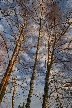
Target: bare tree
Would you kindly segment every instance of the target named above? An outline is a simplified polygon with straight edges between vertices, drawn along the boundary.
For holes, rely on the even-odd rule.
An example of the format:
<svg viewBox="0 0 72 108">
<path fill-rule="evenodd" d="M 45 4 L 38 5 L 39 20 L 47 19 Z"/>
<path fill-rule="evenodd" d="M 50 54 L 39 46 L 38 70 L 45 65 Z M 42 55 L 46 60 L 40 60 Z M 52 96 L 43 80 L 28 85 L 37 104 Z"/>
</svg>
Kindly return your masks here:
<svg viewBox="0 0 72 108">
<path fill-rule="evenodd" d="M 16 14 L 16 9 L 10 5 L 10 9 L 11 7 L 14 11 L 16 18 L 16 21 L 14 21 L 15 19 L 12 19 L 8 21 L 8 25 L 9 25 L 11 29 L 10 29 L 11 31 L 9 32 L 13 33 L 12 35 L 15 39 L 18 38 L 17 42 L 14 40 L 16 42 L 14 50 L 11 58 L 8 65 L 4 76 L 1 82 L 0 87 L 0 103 L 1 103 L 3 98 L 6 91 L 6 88 L 8 84 L 10 77 L 13 71 L 13 69 L 16 65 L 16 64 L 18 65 L 17 69 L 19 70 L 21 74 L 21 81 L 23 77 L 22 86 L 20 83 L 20 86 L 23 91 L 22 93 L 27 92 L 29 89 L 28 97 L 29 98 L 25 97 L 27 100 L 25 107 L 28 108 L 30 108 L 31 100 L 33 95 L 34 89 L 35 80 L 37 73 L 40 73 L 40 70 L 38 70 L 43 68 L 42 66 L 40 67 L 39 61 L 44 54 L 44 51 L 46 51 L 45 62 L 43 62 L 43 64 L 45 63 L 45 70 L 41 70 L 41 73 L 45 73 L 43 74 L 43 78 L 45 75 L 44 93 L 43 97 L 42 108 L 48 108 L 50 107 L 49 103 L 51 98 L 50 97 L 50 79 L 53 75 L 51 75 L 52 69 L 54 69 L 53 65 L 57 64 L 56 65 L 56 66 L 61 63 L 61 64 L 63 64 L 64 69 L 65 67 L 71 71 L 71 65 L 68 65 L 72 63 L 71 62 L 71 52 L 68 51 L 71 51 L 71 46 L 69 49 L 69 45 L 70 47 L 72 41 L 68 39 L 68 47 L 64 48 L 64 46 L 61 47 L 62 43 L 64 45 L 66 40 L 65 39 L 64 35 L 65 35 L 69 28 L 72 23 L 71 21 L 70 23 L 68 18 L 67 20 L 66 15 L 65 17 L 60 9 L 60 8 L 55 0 L 35 0 L 15 0 L 17 1 L 13 1 L 17 4 L 18 11 Z M 54 82 L 53 81 L 54 89 L 53 93 L 56 93 L 56 100 L 59 105 L 60 108 L 63 108 L 63 104 L 60 97 L 59 98 L 58 87 L 56 84 L 58 84 L 58 81 L 53 78 Z M 16 35 L 17 34 L 18 34 L 17 36 L 15 36 L 12 25 L 14 24 L 15 22 L 15 27 L 17 27 Z M 60 56 L 64 53 L 68 59 L 64 61 L 63 57 Z M 13 91 L 12 102 L 12 107 L 14 108 L 14 93 Z M 27 74 L 31 78 L 29 83 L 27 83 L 26 75 L 27 77 Z M 1 11 L 5 18 L 8 14 L 8 16 L 10 15 L 6 12 L 4 15 L 5 10 L 3 11 Z M 25 83 L 27 84 L 27 90 L 24 86 L 23 83 Z M 29 40 L 32 39 L 31 44 L 29 44 Z M 33 52 L 30 50 L 35 47 L 36 49 L 37 50 L 33 49 Z M 41 57 L 40 52 L 40 50 L 43 55 Z M 8 54 L 8 50 L 7 46 L 6 46 L 7 52 Z M 41 44 L 45 49 L 43 50 Z M 22 22 L 19 23 L 20 19 Z M 30 55 L 33 53 L 34 53 L 34 55 Z M 6 45 L 6 42 L 4 40 L 5 44 Z M 10 25 L 10 21 L 11 21 L 11 25 Z M 52 74 L 55 74 L 56 77 L 56 74 L 54 73 Z M 68 64 L 66 62 L 68 61 Z M 36 95 L 35 95 L 35 96 L 39 97 Z M 34 30 L 33 28 L 34 25 Z M 37 29 L 35 28 L 38 27 Z M 38 34 L 35 33 L 37 32 Z M 24 55 L 26 54 L 27 56 Z M 18 66 L 20 65 L 21 67 Z M 19 20 L 18 18 L 19 16 Z M 36 41 L 35 39 L 36 37 Z M 45 48 L 44 46 L 45 44 Z M 30 59 L 30 61 L 28 60 Z M 29 70 L 30 68 L 30 72 Z M 24 81 L 26 80 L 26 82 Z M 30 83 L 30 85 L 28 84 Z M 30 88 L 28 87 L 30 86 Z M 23 96 L 25 96 L 24 94 Z M 66 54 L 67 53 L 69 54 Z M 29 59 L 28 58 L 29 56 Z M 38 68 L 40 69 L 37 69 Z M 38 79 L 38 76 L 37 77 Z M 24 79 L 25 77 L 25 80 Z M 19 82 L 19 79 L 18 80 Z M 24 103 L 24 100 L 23 101 Z M 57 105 L 56 106 L 57 108 Z"/>
<path fill-rule="evenodd" d="M 43 0 L 41 4 L 40 3 L 41 12 L 40 13 L 39 24 L 40 28 L 39 26 L 39 34 L 37 44 L 37 48 L 36 53 L 34 66 L 32 75 L 30 83 L 30 88 L 27 100 L 26 107 L 26 108 L 30 108 L 31 98 L 33 94 L 34 85 L 34 81 L 36 74 L 36 69 L 38 62 L 39 55 L 40 47 L 40 40 L 42 33 L 42 17 L 44 9 L 43 10 L 44 7 Z"/>
<path fill-rule="evenodd" d="M 24 29 L 26 28 L 26 13 L 24 13 L 24 23 L 22 27 L 22 29 L 20 33 L 19 39 L 18 39 L 14 50 L 10 61 L 9 62 L 9 63 L 4 76 L 1 82 L 0 87 L 0 102 L 1 102 L 6 90 L 6 88 L 8 84 L 8 82 L 10 78 L 10 76 L 12 72 L 13 68 L 15 65 L 19 55 L 22 44 L 23 36 Z"/>
<path fill-rule="evenodd" d="M 54 55 L 56 48 L 57 45 L 60 41 L 63 36 L 64 36 L 71 24 L 72 23 L 67 22 L 69 23 L 64 22 L 68 25 L 64 28 L 64 26 L 62 24 L 62 19 L 61 14 L 57 5 L 54 1 L 53 3 L 49 4 L 48 2 L 48 6 L 50 6 L 51 4 L 52 10 L 46 15 L 46 19 L 49 19 L 47 20 L 51 22 L 49 22 L 50 24 L 48 27 L 46 24 L 48 33 L 49 31 L 50 30 L 50 33 L 48 35 L 48 55 L 47 64 L 47 68 L 45 80 L 44 93 L 43 97 L 43 101 L 42 108 L 48 108 L 48 98 L 49 84 L 49 79 L 52 66 L 52 65 L 54 61 L 55 60 Z M 50 29 L 49 28 L 50 26 Z"/>
</svg>

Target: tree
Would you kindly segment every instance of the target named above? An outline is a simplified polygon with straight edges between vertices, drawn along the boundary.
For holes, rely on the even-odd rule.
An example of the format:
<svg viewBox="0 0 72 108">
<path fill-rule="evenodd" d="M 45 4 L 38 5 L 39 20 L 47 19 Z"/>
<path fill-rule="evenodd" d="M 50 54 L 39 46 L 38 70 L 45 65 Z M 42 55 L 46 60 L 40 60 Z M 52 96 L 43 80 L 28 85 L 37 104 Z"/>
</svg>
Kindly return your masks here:
<svg viewBox="0 0 72 108">
<path fill-rule="evenodd" d="M 30 108 L 31 98 L 33 94 L 34 84 L 34 80 L 36 76 L 36 69 L 38 62 L 39 55 L 40 45 L 40 40 L 42 33 L 42 18 L 44 9 L 44 5 L 43 0 L 40 4 L 39 2 L 41 10 L 40 12 L 39 25 L 40 26 L 39 29 L 39 34 L 37 44 L 37 48 L 36 53 L 34 66 L 32 76 L 30 82 L 30 88 L 27 100 L 26 107 L 26 108 Z M 32 3 L 33 3 L 33 2 L 32 1 Z"/>
<path fill-rule="evenodd" d="M 61 14 L 57 5 L 54 1 L 53 3 L 49 4 L 48 2 L 49 5 L 48 6 L 50 5 L 52 9 L 46 16 L 46 19 L 50 22 L 47 22 L 51 24 L 45 27 L 47 27 L 47 31 L 49 32 L 50 30 L 50 33 L 48 33 L 48 55 L 47 64 L 47 68 L 45 80 L 45 85 L 44 90 L 43 101 L 42 108 L 48 108 L 48 98 L 49 84 L 49 79 L 52 66 L 53 63 L 56 58 L 54 58 L 54 54 L 56 49 L 56 47 L 60 41 L 63 36 L 64 36 L 71 24 L 71 23 L 68 22 L 68 23 L 64 22 L 67 24 L 68 24 L 66 28 L 66 25 L 64 29 L 64 25 L 63 25 L 62 24 L 63 22 L 62 21 Z M 49 30 L 50 25 L 51 27 Z M 63 108 L 62 106 L 61 108 Z"/>
<path fill-rule="evenodd" d="M 13 4 L 8 3 L 8 1 L 7 1 L 9 8 L 10 9 L 14 10 L 13 13 L 14 14 L 15 12 L 15 17 L 10 16 L 12 15 L 6 12 L 10 12 L 9 11 L 8 9 L 4 14 L 3 10 L 1 11 L 5 18 L 6 18 L 6 14 L 10 19 L 8 25 L 10 25 L 10 32 L 14 34 L 11 35 L 16 39 L 17 38 L 17 42 L 15 41 L 16 46 L 13 51 L 13 53 L 8 66 L 5 74 L 4 77 L 1 82 L 1 89 L 0 101 L 2 101 L 2 97 L 3 98 L 11 75 L 14 71 L 13 67 L 16 66 L 17 70 L 21 73 L 18 73 L 20 78 L 16 77 L 17 83 L 20 83 L 16 86 L 19 87 L 17 86 L 21 87 L 19 89 L 21 92 L 21 94 L 19 92 L 19 96 L 21 95 L 21 99 L 23 95 L 23 98 L 21 103 L 24 102 L 26 103 L 25 107 L 28 108 L 30 108 L 31 103 L 32 99 L 32 96 L 35 96 L 39 98 L 39 96 L 38 95 L 33 93 L 34 91 L 34 84 L 36 84 L 35 80 L 36 81 L 38 79 L 44 81 L 37 75 L 39 74 L 43 74 L 43 77 L 45 77 L 45 82 L 41 82 L 44 87 L 44 92 L 43 97 L 42 108 L 46 108 L 57 107 L 63 108 L 64 106 L 63 100 L 60 96 L 65 92 L 62 86 L 63 86 L 63 84 L 60 78 L 61 78 L 60 74 L 61 72 L 61 76 L 63 71 L 64 71 L 68 72 L 65 70 L 68 69 L 68 71 L 71 71 L 71 55 L 72 55 L 70 51 L 71 51 L 71 43 L 72 41 L 68 37 L 67 40 L 65 35 L 69 28 L 72 23 L 72 22 L 69 21 L 69 16 L 63 16 L 64 13 L 60 10 L 61 6 L 60 7 L 56 0 L 49 1 L 51 0 L 40 0 L 42 1 L 36 0 L 37 1 L 31 0 L 17 0 L 12 2 Z M 43 61 L 39 61 L 42 60 L 43 56 L 45 56 L 45 60 L 44 58 Z M 13 27 L 16 27 L 15 31 L 13 31 Z M 20 37 L 19 38 L 14 35 L 16 34 Z M 28 97 L 26 92 L 28 92 L 29 90 Z M 55 106 L 53 106 L 53 102 L 54 101 Z M 56 68 L 58 72 L 56 74 Z M 25 98 L 26 98 L 27 102 L 25 102 Z M 14 6 L 14 5 L 16 5 L 15 9 Z M 15 95 L 18 96 L 18 93 Z M 24 25 L 23 23 L 25 23 L 25 27 Z M 68 46 L 66 45 L 68 42 Z M 15 75 L 17 75 L 16 73 L 15 71 Z M 61 89 L 61 93 L 60 95 L 60 91 Z M 13 98 L 14 100 L 14 96 L 13 94 Z M 52 100 L 52 96 L 53 97 L 53 101 Z M 13 25 L 14 23 L 15 25 L 15 26 Z M 64 45 L 65 43 L 66 47 Z M 57 66 L 59 65 L 60 67 Z M 21 107 L 20 105 L 18 106 Z M 25 22 L 26 20 L 26 24 Z M 30 79 L 30 83 L 29 81 Z M 53 87 L 53 91 L 52 89 Z"/>
<path fill-rule="evenodd" d="M 17 40 L 15 48 L 12 55 L 11 60 L 10 60 L 7 68 L 4 76 L 1 82 L 0 87 L 0 102 L 1 102 L 6 90 L 7 84 L 8 86 L 8 82 L 10 78 L 11 73 L 12 73 L 13 68 L 15 65 L 19 55 L 22 44 L 21 45 L 23 38 L 23 33 L 26 26 L 26 13 L 24 13 L 24 23 L 22 27 L 22 29 L 20 33 L 19 39 Z"/>
</svg>

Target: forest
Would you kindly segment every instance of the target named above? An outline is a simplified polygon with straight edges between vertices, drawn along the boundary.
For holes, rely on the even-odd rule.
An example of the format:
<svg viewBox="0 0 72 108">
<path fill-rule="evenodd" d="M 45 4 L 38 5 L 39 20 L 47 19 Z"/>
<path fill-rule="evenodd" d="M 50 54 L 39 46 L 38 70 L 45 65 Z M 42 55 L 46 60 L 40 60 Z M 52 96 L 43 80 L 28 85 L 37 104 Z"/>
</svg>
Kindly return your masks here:
<svg viewBox="0 0 72 108">
<path fill-rule="evenodd" d="M 72 0 L 0 0 L 0 108 L 72 108 Z"/>
</svg>

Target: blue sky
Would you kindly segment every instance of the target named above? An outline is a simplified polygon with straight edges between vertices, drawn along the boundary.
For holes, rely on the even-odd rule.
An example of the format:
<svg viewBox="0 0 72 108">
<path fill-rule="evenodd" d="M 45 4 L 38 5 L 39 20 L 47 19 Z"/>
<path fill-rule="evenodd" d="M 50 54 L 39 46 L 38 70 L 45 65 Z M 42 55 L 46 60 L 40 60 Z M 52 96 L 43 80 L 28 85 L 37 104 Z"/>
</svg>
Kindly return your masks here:
<svg viewBox="0 0 72 108">
<path fill-rule="evenodd" d="M 18 64 L 14 67 L 14 72 L 12 73 L 11 80 L 13 76 L 17 76 L 17 79 L 27 78 L 22 82 L 21 80 L 16 82 L 18 83 L 16 84 L 19 84 L 16 89 L 18 96 L 16 94 L 15 101 L 15 108 L 17 108 L 19 103 L 21 103 L 22 104 L 24 100 L 26 102 L 25 98 L 26 100 L 28 92 L 28 91 L 25 90 L 30 88 L 26 85 L 29 84 L 30 79 L 31 75 L 32 70 L 33 72 L 33 66 L 31 70 L 31 68 L 29 68 L 26 70 L 22 69 L 24 68 Z M 42 97 L 43 93 L 44 86 L 45 70 L 44 63 L 45 65 L 45 58 L 47 57 L 47 53 L 43 50 L 43 44 L 42 42 L 40 53 L 42 55 L 39 55 L 43 57 L 42 58 L 41 57 L 39 61 L 40 65 L 37 68 L 37 74 L 35 82 L 34 94 L 38 94 L 36 95 L 39 96 L 39 97 L 33 96 L 32 99 L 31 108 L 41 108 L 41 104 L 42 98 L 40 101 L 39 98 L 40 97 Z M 11 42 L 11 39 L 16 40 L 12 37 L 13 33 L 11 36 L 12 30 L 11 32 L 10 26 L 9 26 L 7 21 L 11 22 L 10 21 L 8 18 L 10 17 L 4 17 L 0 9 L 0 19 L 1 17 L 0 24 L 0 32 L 4 37 L 7 41 L 7 43 L 9 50 L 9 54 L 10 58 L 11 58 L 13 50 L 15 45 L 14 42 Z M 33 28 L 30 34 L 31 36 L 29 40 L 25 42 L 29 42 L 24 44 L 27 46 L 28 46 L 36 44 L 38 32 L 37 30 L 39 29 L 39 25 L 38 27 L 37 24 L 33 23 L 35 24 L 31 23 L 33 24 L 29 26 L 32 26 L 29 28 Z M 32 64 L 34 64 L 34 61 L 35 55 L 30 55 L 29 56 L 28 51 L 23 52 L 21 54 L 22 58 L 20 59 L 21 61 L 19 62 L 26 63 L 30 62 L 30 63 L 29 67 Z M 7 108 L 11 108 L 11 97 L 13 90 L 13 89 L 12 87 L 11 94 L 9 93 L 6 94 L 7 99 L 5 99 L 5 102 L 1 104 L 4 107 L 2 108 L 6 108 L 7 105 Z M 63 5 L 61 3 L 60 6 L 62 5 L 64 10 L 69 9 L 71 8 L 72 0 L 66 0 L 62 1 Z M 0 4 L 0 7 L 3 9 L 1 10 L 8 9 L 7 5 L 3 3 L 4 1 Z M 58 71 L 59 65 L 58 68 L 54 66 L 54 71 L 53 70 L 51 71 L 52 73 L 51 72 L 52 75 L 55 74 L 59 71 L 59 69 Z M 67 35 L 69 35 L 71 38 L 72 34 L 72 26 L 70 27 L 71 29 L 69 29 Z M 14 33 L 17 37 L 18 39 L 19 32 L 18 34 L 14 25 L 13 30 Z M 36 49 L 37 48 L 32 48 L 32 50 L 29 50 L 33 53 L 35 53 Z M 10 86 L 11 86 L 10 84 L 7 88 L 8 91 L 10 91 Z M 20 86 L 24 86 L 25 87 L 23 91 L 22 90 Z M 23 98 L 23 93 L 21 92 L 25 91 L 24 95 L 25 95 Z M 12 18 L 14 18 L 14 16 L 12 13 Z M 41 69 L 41 73 L 39 69 L 39 67 Z M 29 71 L 29 73 L 27 76 L 27 72 Z M 54 108 L 54 106 L 52 107 L 51 105 L 51 108 Z M 19 21 L 22 22 L 22 21 L 23 20 Z M 25 61 L 22 60 L 26 59 L 25 60 Z M 20 68 L 20 70 L 17 69 Z M 12 22 L 11 25 L 12 27 Z M 45 52 L 45 57 L 44 55 Z M 64 75 L 65 77 L 65 72 Z M 55 71 L 55 73 L 53 72 Z M 12 11 L 12 8 L 11 9 Z M 70 74 L 71 76 L 71 73 Z"/>
</svg>

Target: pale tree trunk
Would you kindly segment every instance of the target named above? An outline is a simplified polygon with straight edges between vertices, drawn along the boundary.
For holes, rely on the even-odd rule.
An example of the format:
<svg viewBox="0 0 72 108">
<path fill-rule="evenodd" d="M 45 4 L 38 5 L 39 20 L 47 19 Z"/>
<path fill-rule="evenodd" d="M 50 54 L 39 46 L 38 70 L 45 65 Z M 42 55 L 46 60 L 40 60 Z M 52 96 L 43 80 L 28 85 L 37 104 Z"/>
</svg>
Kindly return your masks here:
<svg viewBox="0 0 72 108">
<path fill-rule="evenodd" d="M 48 96 L 49 84 L 49 80 L 50 70 L 50 66 L 49 68 L 47 64 L 48 71 L 47 69 L 45 81 L 44 92 L 43 99 L 42 108 L 48 108 Z"/>
<path fill-rule="evenodd" d="M 38 39 L 37 48 L 35 60 L 34 67 L 31 79 L 30 84 L 30 88 L 27 100 L 26 107 L 26 108 L 30 108 L 30 105 L 33 92 L 34 86 L 34 81 L 36 74 L 36 69 L 38 61 L 40 48 L 40 38 L 42 34 L 42 15 L 44 10 L 43 9 L 44 5 L 43 0 L 42 1 L 42 5 L 40 5 L 41 7 L 41 11 L 40 22 L 40 26 Z"/>
<path fill-rule="evenodd" d="M 35 60 L 34 67 L 31 79 L 30 84 L 30 88 L 27 100 L 26 107 L 26 108 L 30 108 L 31 98 L 33 93 L 34 85 L 34 81 L 36 74 L 36 69 L 38 61 L 39 54 L 40 48 L 40 43 L 41 31 L 41 17 L 40 20 L 40 26 L 38 39 L 37 48 Z"/>
<path fill-rule="evenodd" d="M 54 37 L 51 41 L 50 38 L 51 36 L 52 38 L 52 36 L 51 32 L 48 40 L 48 55 L 47 64 L 47 68 L 45 80 L 44 92 L 43 99 L 42 108 L 48 108 L 48 98 L 49 84 L 49 79 L 51 67 L 53 62 L 54 56 L 55 45 L 56 39 Z M 53 50 L 51 52 L 51 46 L 53 41 L 54 41 Z M 51 31 L 52 31 L 52 30 L 51 29 Z"/>
<path fill-rule="evenodd" d="M 59 39 L 56 38 L 56 33 L 55 33 L 55 19 L 54 19 L 54 38 L 51 41 L 49 41 L 50 40 L 50 37 L 49 37 L 49 40 L 48 40 L 48 59 L 47 59 L 47 71 L 46 71 L 46 77 L 45 77 L 44 95 L 43 95 L 43 103 L 42 103 L 42 108 L 48 108 L 50 106 L 48 105 L 49 77 L 50 75 L 51 68 L 54 60 L 54 52 L 55 52 L 55 50 L 58 43 L 58 44 L 62 36 L 65 35 L 66 32 L 70 26 L 70 27 L 71 23 L 69 23 L 68 27 L 66 29 L 65 31 L 62 32 L 60 35 Z M 60 107 L 63 108 L 63 106 Z M 50 36 L 52 36 L 51 34 Z M 54 45 L 52 46 L 52 44 Z M 60 103 L 60 105 L 62 104 Z M 50 49 L 50 48 L 52 48 Z M 52 50 L 51 49 L 52 49 Z M 59 101 L 60 101 L 60 100 Z"/>
<path fill-rule="evenodd" d="M 26 26 L 26 21 L 25 19 L 24 24 L 20 33 L 20 35 L 15 47 L 14 52 L 13 52 L 11 60 L 9 62 L 8 66 L 6 70 L 6 72 L 3 79 L 2 80 L 0 86 L 0 104 L 2 101 L 2 99 L 5 93 L 7 85 L 8 85 L 8 82 L 10 78 L 10 76 L 15 65 L 19 55 L 22 43 L 23 37 L 23 32 Z M 26 20 L 26 15 L 24 16 L 25 18 Z"/>
<path fill-rule="evenodd" d="M 53 62 L 54 51 L 53 49 L 51 56 L 50 53 L 50 45 L 48 40 L 48 55 L 47 64 L 47 68 L 45 80 L 44 92 L 43 99 L 42 108 L 48 108 L 48 97 L 49 85 L 49 79 L 51 67 Z M 55 47 L 55 44 L 54 45 Z"/>
</svg>

